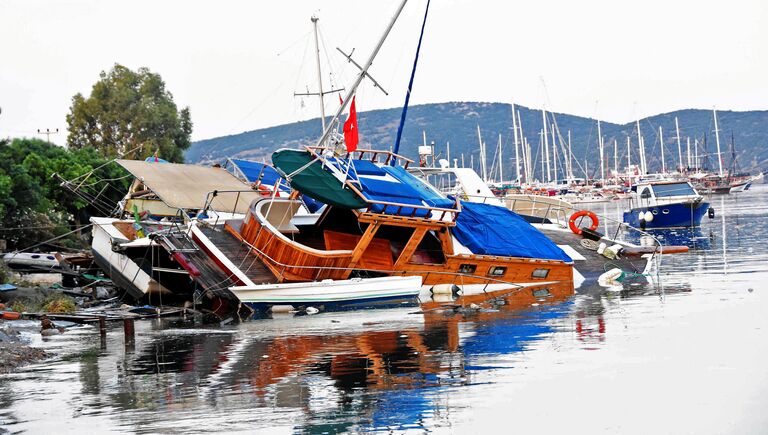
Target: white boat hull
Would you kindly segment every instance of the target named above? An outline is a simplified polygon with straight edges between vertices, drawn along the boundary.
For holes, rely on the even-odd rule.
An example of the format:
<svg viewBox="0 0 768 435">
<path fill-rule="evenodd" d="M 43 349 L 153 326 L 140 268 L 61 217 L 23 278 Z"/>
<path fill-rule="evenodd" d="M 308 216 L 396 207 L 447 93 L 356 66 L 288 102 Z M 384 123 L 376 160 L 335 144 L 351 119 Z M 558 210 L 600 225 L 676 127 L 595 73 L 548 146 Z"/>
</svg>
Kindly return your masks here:
<svg viewBox="0 0 768 435">
<path fill-rule="evenodd" d="M 372 302 L 384 302 L 400 299 L 417 298 L 423 282 L 421 276 L 410 276 L 408 277 L 356 278 L 345 280 L 328 280 L 316 282 L 296 283 L 262 284 L 251 286 L 240 286 L 230 287 L 230 291 L 236 295 L 242 303 L 254 307 L 277 305 L 306 306 L 327 305 L 343 305 Z"/>
<path fill-rule="evenodd" d="M 117 285 L 125 290 L 132 296 L 137 299 L 151 291 L 170 292 L 158 283 L 133 260 L 122 252 L 113 250 L 113 243 L 124 243 L 128 241 L 120 231 L 112 225 L 118 219 L 93 217 L 91 221 L 93 225 L 92 234 L 93 238 L 91 246 L 95 261 L 99 266 Z"/>
</svg>

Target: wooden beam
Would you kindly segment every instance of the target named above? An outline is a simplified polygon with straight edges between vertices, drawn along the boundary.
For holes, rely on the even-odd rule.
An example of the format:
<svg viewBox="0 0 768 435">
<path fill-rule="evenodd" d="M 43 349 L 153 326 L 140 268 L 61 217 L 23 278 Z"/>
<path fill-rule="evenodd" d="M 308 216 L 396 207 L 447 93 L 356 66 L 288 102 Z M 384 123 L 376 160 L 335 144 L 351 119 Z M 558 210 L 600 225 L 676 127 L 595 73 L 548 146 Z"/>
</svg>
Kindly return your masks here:
<svg viewBox="0 0 768 435">
<path fill-rule="evenodd" d="M 444 256 L 448 257 L 454 254 L 452 237 L 450 231 L 446 228 L 437 231 L 438 236 L 440 240 L 443 251 Z"/>
<path fill-rule="evenodd" d="M 451 227 L 455 226 L 455 222 L 432 220 L 426 220 L 422 218 L 402 216 L 392 215 L 376 214 L 372 213 L 355 211 L 359 221 L 361 222 L 368 223 L 378 221 L 383 225 L 407 227 L 409 228 L 418 227 L 424 227 L 430 230 L 438 230 L 444 227 Z"/>
<path fill-rule="evenodd" d="M 403 249 L 394 266 L 396 270 L 401 266 L 407 263 L 413 255 L 417 248 L 419 244 L 425 235 L 428 229 L 424 227 L 419 227 L 414 230 L 412 235 L 407 243 Z"/>
<path fill-rule="evenodd" d="M 378 221 L 371 222 L 352 252 L 352 256 L 347 270 L 343 272 L 343 279 L 347 279 L 351 273 L 353 269 L 359 262 L 381 225 Z"/>
</svg>

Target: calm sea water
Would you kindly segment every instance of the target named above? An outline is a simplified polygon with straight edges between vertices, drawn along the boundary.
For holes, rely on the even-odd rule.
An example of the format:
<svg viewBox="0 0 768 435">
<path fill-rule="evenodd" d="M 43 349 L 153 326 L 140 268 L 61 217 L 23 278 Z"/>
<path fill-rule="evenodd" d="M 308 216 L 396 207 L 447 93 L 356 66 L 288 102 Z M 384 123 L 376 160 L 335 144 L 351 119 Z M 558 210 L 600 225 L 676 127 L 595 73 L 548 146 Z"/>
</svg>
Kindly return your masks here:
<svg viewBox="0 0 768 435">
<path fill-rule="evenodd" d="M 271 432 L 278 433 L 409 432 L 630 433 L 768 433 L 768 229 L 768 188 L 755 186 L 753 191 L 710 199 L 717 215 L 695 231 L 657 234 L 671 243 L 692 245 L 691 253 L 663 258 L 660 280 L 628 282 L 620 292 L 584 288 L 571 297 L 537 302 L 522 307 L 513 304 L 466 312 L 405 308 L 259 320 L 231 326 L 202 326 L 187 318 L 136 322 L 136 345 L 125 345 L 121 326 L 110 330 L 103 350 L 98 332 L 89 326 L 45 339 L 34 333 L 38 324 L 28 323 L 25 334 L 36 344 L 59 356 L 0 379 L 0 432 L 56 433 Z M 618 217 L 622 206 L 613 203 L 593 208 Z"/>
</svg>

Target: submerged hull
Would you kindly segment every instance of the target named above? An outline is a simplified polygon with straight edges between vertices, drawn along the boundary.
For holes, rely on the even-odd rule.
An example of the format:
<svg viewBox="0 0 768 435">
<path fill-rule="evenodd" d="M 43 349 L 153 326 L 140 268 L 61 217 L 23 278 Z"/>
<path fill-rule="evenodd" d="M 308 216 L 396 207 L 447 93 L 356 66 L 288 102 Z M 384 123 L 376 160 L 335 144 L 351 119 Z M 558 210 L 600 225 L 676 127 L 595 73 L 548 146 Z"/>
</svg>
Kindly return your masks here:
<svg viewBox="0 0 768 435">
<path fill-rule="evenodd" d="M 706 214 L 709 207 L 709 202 L 700 202 L 679 203 L 654 206 L 633 208 L 628 212 L 624 212 L 623 219 L 624 223 L 636 228 L 642 227 L 638 214 L 650 211 L 653 215 L 653 220 L 649 222 L 645 222 L 644 228 L 668 228 L 691 227 L 699 226 L 704 215 Z"/>
</svg>

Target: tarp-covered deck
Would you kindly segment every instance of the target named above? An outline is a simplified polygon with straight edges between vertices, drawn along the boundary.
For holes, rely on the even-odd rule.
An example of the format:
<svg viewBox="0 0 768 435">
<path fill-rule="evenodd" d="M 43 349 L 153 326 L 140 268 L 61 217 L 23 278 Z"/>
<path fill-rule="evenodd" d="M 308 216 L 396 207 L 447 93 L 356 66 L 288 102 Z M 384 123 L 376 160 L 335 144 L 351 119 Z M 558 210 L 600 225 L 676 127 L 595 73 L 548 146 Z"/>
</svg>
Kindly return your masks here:
<svg viewBox="0 0 768 435">
<path fill-rule="evenodd" d="M 128 171 L 139 180 L 169 207 L 187 210 L 199 210 L 205 208 L 208 192 L 219 191 L 218 195 L 212 200 L 209 208 L 216 211 L 225 212 L 246 213 L 250 202 L 260 196 L 259 192 L 252 191 L 249 185 L 241 181 L 223 168 L 211 167 L 183 164 L 149 162 L 132 160 L 117 160 L 117 163 Z"/>
</svg>

